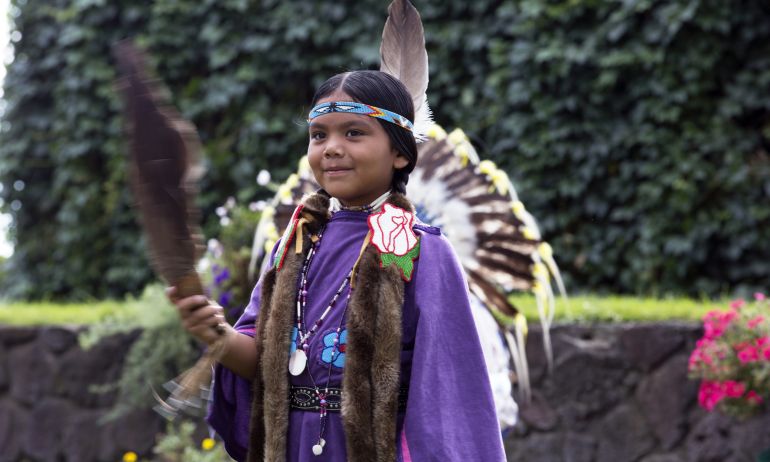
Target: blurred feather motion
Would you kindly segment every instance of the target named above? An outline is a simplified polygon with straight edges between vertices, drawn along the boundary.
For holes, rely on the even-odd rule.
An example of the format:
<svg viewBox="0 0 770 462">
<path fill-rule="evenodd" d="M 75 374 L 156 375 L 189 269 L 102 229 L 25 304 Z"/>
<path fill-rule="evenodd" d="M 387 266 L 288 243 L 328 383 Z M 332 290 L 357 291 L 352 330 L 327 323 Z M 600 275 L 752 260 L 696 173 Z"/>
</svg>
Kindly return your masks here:
<svg viewBox="0 0 770 462">
<path fill-rule="evenodd" d="M 194 204 L 198 181 L 203 173 L 200 158 L 200 144 L 194 126 L 182 118 L 169 102 L 168 94 L 160 81 L 151 77 L 145 54 L 128 40 L 116 44 L 113 50 L 117 63 L 119 78 L 116 85 L 123 97 L 126 132 L 129 140 L 129 176 L 138 214 L 148 243 L 150 260 L 156 272 L 167 285 L 175 286 L 180 297 L 204 294 L 195 265 L 204 249 L 202 236 L 198 226 L 200 214 Z M 179 411 L 201 407 L 201 395 L 206 395 L 210 382 L 212 365 L 224 353 L 226 327 L 216 326 L 221 339 L 210 346 L 195 366 L 167 385 L 172 395 L 165 402 L 153 391 L 159 402 L 155 409 L 167 418 L 174 418 Z"/>
</svg>

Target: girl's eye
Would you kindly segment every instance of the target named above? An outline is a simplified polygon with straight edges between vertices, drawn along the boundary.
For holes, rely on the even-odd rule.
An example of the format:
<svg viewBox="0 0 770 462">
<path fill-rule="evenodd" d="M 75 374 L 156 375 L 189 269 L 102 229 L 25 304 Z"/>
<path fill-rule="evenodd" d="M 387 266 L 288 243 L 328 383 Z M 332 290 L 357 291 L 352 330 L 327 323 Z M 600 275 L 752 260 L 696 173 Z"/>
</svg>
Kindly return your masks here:
<svg viewBox="0 0 770 462">
<path fill-rule="evenodd" d="M 349 136 L 353 137 L 360 136 L 364 134 L 362 131 L 355 129 L 351 129 L 350 131 L 349 129 L 346 135 Z"/>
<path fill-rule="evenodd" d="M 325 136 L 324 132 L 316 131 L 310 133 L 310 139 L 313 140 L 319 140 L 324 138 Z"/>
</svg>

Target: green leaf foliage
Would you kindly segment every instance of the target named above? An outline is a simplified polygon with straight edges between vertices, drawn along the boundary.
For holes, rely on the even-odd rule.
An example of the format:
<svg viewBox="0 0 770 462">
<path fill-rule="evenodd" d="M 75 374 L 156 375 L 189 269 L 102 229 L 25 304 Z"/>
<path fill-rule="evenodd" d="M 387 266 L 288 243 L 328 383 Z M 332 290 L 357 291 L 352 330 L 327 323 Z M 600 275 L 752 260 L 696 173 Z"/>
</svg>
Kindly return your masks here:
<svg viewBox="0 0 770 462">
<path fill-rule="evenodd" d="M 714 295 L 762 286 L 770 272 L 770 158 L 770 9 L 764 1 L 677 0 L 673 1 L 525 0 L 425 1 L 414 1 L 423 16 L 431 65 L 430 102 L 441 125 L 462 127 L 486 156 L 508 171 L 528 209 L 538 218 L 545 238 L 551 242 L 570 289 L 622 293 Z M 269 169 L 275 178 L 286 178 L 306 146 L 304 119 L 315 86 L 338 71 L 377 67 L 379 38 L 387 7 L 381 0 L 260 1 L 226 0 L 33 2 L 13 0 L 20 13 L 14 27 L 22 34 L 5 82 L 7 105 L 0 132 L 0 174 L 2 209 L 13 213 L 16 250 L 9 262 L 3 291 L 17 296 L 85 298 L 137 293 L 151 277 L 125 185 L 124 147 L 109 44 L 131 35 L 150 50 L 159 75 L 169 85 L 175 104 L 199 128 L 208 169 L 200 200 L 209 237 L 219 228 L 213 209 L 229 195 L 244 203 L 268 194 L 254 182 L 258 170 Z M 12 186 L 20 179 L 26 186 L 20 191 Z"/>
</svg>

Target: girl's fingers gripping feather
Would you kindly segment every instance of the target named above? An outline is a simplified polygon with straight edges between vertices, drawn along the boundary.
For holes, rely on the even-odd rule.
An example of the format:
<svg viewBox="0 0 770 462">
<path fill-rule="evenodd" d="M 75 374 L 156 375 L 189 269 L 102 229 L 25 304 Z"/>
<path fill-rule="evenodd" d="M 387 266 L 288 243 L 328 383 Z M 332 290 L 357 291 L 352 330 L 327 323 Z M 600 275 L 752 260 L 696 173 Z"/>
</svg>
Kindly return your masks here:
<svg viewBox="0 0 770 462">
<path fill-rule="evenodd" d="M 212 328 L 226 321 L 223 312 L 223 308 L 207 299 L 203 296 L 198 295 L 177 300 L 176 304 L 183 327 L 186 331 L 199 340 L 205 343 L 210 344 L 218 339 L 219 334 Z"/>
<path fill-rule="evenodd" d="M 201 295 L 196 295 L 194 296 L 178 299 L 175 302 L 179 315 L 182 320 L 186 320 L 196 311 L 202 307 L 209 304 L 208 299 Z"/>
<path fill-rule="evenodd" d="M 179 297 L 177 293 L 177 290 L 175 286 L 169 286 L 171 287 L 166 287 L 164 291 L 167 297 L 171 303 L 176 304 L 176 303 L 179 299 Z"/>
</svg>

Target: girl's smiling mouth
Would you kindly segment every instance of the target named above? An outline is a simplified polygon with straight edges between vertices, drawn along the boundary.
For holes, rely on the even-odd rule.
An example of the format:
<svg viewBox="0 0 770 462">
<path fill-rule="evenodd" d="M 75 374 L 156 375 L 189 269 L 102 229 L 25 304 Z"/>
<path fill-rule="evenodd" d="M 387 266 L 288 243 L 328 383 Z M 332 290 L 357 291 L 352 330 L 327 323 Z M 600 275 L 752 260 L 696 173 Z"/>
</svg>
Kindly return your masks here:
<svg viewBox="0 0 770 462">
<path fill-rule="evenodd" d="M 338 167 L 330 167 L 323 170 L 324 174 L 330 176 L 338 176 L 343 175 L 353 170 L 352 168 Z"/>
</svg>

